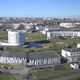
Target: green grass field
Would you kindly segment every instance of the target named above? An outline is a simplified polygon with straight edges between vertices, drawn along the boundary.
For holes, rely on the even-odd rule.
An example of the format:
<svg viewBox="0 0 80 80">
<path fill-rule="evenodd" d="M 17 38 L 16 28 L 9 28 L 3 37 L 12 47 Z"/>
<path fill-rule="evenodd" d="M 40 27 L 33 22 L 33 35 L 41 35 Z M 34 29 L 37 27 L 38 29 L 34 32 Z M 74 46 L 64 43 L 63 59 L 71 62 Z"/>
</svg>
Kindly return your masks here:
<svg viewBox="0 0 80 80">
<path fill-rule="evenodd" d="M 36 33 L 26 33 L 26 39 L 27 37 L 29 41 L 32 40 L 32 41 L 39 40 L 46 40 L 47 39 L 46 35 L 43 35 L 43 34 L 39 32 L 34 32 Z"/>
<path fill-rule="evenodd" d="M 36 76 L 36 79 L 33 80 L 53 80 L 60 77 L 70 76 L 70 75 L 73 76 L 74 78 L 78 78 L 80 74 L 80 72 L 75 70 L 74 70 L 70 68 L 69 65 L 66 64 L 64 65 L 64 68 L 61 69 L 57 69 L 57 68 L 56 69 L 48 70 L 48 71 L 38 71 L 38 72 L 32 72 L 32 74 L 33 76 Z M 43 79 L 43 78 L 45 78 Z M 74 75 L 74 76 L 73 75 Z M 76 80 L 76 79 L 75 79 Z"/>
<path fill-rule="evenodd" d="M 8 35 L 9 34 L 5 31 L 0 31 L 0 38 L 7 39 Z"/>
<path fill-rule="evenodd" d="M 0 74 L 0 80 L 21 80 L 20 76 L 16 75 L 6 74 Z"/>
</svg>

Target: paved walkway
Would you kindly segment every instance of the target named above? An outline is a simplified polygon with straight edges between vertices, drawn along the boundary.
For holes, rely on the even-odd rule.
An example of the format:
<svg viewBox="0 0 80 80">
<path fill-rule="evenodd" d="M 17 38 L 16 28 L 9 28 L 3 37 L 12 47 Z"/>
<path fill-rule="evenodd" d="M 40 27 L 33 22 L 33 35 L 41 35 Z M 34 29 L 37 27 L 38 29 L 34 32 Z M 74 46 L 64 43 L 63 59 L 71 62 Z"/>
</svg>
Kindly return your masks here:
<svg viewBox="0 0 80 80">
<path fill-rule="evenodd" d="M 5 73 L 18 74 L 23 75 L 28 74 L 29 68 L 25 68 L 21 69 L 0 69 L 0 72 L 1 70 L 4 74 Z"/>
</svg>

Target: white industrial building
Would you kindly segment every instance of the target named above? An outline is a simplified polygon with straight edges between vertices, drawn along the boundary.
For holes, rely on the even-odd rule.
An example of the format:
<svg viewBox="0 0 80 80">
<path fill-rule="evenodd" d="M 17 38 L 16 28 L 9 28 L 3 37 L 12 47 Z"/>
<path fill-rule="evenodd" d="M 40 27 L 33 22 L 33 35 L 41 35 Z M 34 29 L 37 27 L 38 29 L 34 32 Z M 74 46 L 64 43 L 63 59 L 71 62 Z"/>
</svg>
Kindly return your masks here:
<svg viewBox="0 0 80 80">
<path fill-rule="evenodd" d="M 77 48 L 80 48 L 80 43 L 78 43 L 77 46 Z"/>
<path fill-rule="evenodd" d="M 60 60 L 61 58 L 57 53 L 49 51 L 50 52 L 46 51 L 48 52 L 44 51 L 46 52 L 38 52 L 30 53 L 29 56 L 29 60 L 27 61 L 29 61 L 28 65 L 31 66 L 45 65 L 53 65 L 60 64 Z"/>
<path fill-rule="evenodd" d="M 76 23 L 60 23 L 60 27 L 68 28 L 72 28 L 75 27 Z"/>
<path fill-rule="evenodd" d="M 80 32 L 78 31 L 50 31 L 52 32 L 47 32 L 47 39 L 53 39 L 57 37 L 62 37 L 67 38 L 68 37 L 72 38 L 76 37 L 80 37 Z"/>
<path fill-rule="evenodd" d="M 24 54 L 20 52 L 12 52 L 4 51 L 0 51 L 0 63 L 4 63 L 13 64 L 17 64 L 26 63 L 27 61 L 26 54 L 24 52 Z"/>
<path fill-rule="evenodd" d="M 78 63 L 72 63 L 71 62 L 70 67 L 74 69 L 79 69 L 80 68 L 80 64 Z"/>
<path fill-rule="evenodd" d="M 8 33 L 8 43 L 6 43 L 0 42 L 0 45 L 3 46 L 19 46 L 24 44 L 25 42 L 25 31 L 21 30 L 9 30 Z"/>
<path fill-rule="evenodd" d="M 15 52 L 1 51 L 0 52 L 0 63 L 4 63 L 13 64 L 19 64 L 23 63 L 28 65 L 29 66 L 38 66 L 51 65 L 55 65 L 60 64 L 60 60 L 61 58 L 58 54 L 54 52 L 49 52 L 51 51 L 47 52 L 36 52 L 25 54 L 27 53 Z"/>
<path fill-rule="evenodd" d="M 63 51 L 63 48 L 61 54 L 64 58 L 68 59 L 68 62 L 80 62 L 80 48 L 77 48 L 73 49 L 64 49 Z"/>
<path fill-rule="evenodd" d="M 70 67 L 74 69 L 79 69 L 80 67 L 80 48 L 76 48 L 74 49 L 63 49 L 65 50 L 62 49 L 61 55 L 68 60 L 68 63 L 70 63 Z"/>
<path fill-rule="evenodd" d="M 60 28 L 52 27 L 48 27 L 46 26 L 41 32 L 41 33 L 46 35 L 48 33 L 46 32 L 56 31 L 60 31 L 61 29 Z"/>
</svg>

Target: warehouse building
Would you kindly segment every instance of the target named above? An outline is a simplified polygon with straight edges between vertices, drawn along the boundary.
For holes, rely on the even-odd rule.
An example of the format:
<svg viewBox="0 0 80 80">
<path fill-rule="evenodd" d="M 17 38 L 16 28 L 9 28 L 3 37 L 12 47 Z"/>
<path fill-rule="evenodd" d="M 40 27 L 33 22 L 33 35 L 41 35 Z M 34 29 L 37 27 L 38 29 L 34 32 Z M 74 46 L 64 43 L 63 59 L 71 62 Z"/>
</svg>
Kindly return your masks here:
<svg viewBox="0 0 80 80">
<path fill-rule="evenodd" d="M 67 38 L 71 38 L 80 37 L 80 31 L 50 31 L 52 32 L 47 32 L 47 39 L 53 39 L 59 37 Z"/>
<path fill-rule="evenodd" d="M 26 66 L 38 66 L 43 65 L 41 66 L 46 65 L 53 65 L 60 64 L 60 57 L 57 53 L 53 52 L 33 52 L 26 54 L 28 53 L 15 52 L 1 51 L 0 52 L 0 63 L 4 63 L 13 64 L 19 64 L 23 63 L 28 65 Z"/>
</svg>

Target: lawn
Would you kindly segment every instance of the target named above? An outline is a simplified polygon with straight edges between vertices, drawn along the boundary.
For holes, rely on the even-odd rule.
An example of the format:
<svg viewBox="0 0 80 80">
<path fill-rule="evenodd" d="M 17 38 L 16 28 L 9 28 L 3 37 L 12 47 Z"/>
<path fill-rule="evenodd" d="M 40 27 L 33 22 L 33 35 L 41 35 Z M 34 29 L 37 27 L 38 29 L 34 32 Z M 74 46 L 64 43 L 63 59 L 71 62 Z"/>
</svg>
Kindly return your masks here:
<svg viewBox="0 0 80 80">
<path fill-rule="evenodd" d="M 64 69 L 59 69 L 61 70 L 57 69 L 56 69 L 45 71 L 32 72 L 33 77 L 36 76 L 36 79 L 34 80 L 53 80 L 60 77 L 70 76 L 71 74 L 71 76 L 74 75 L 73 77 L 77 78 L 75 76 L 79 77 L 80 73 L 80 72 L 72 69 L 70 69 L 69 65 L 65 64 L 64 67 Z"/>
<path fill-rule="evenodd" d="M 4 39 L 8 39 L 7 38 L 8 33 L 5 31 L 0 31 L 0 38 Z"/>
<path fill-rule="evenodd" d="M 3 74 L 0 74 L 0 80 L 21 80 L 20 76 L 16 75 L 6 74 L 1 73 Z"/>
<path fill-rule="evenodd" d="M 33 32 L 35 33 L 26 33 L 26 38 L 28 38 L 28 42 L 30 40 L 34 41 L 37 40 L 46 40 L 47 39 L 46 35 L 41 34 L 43 33 L 37 32 Z"/>
</svg>

